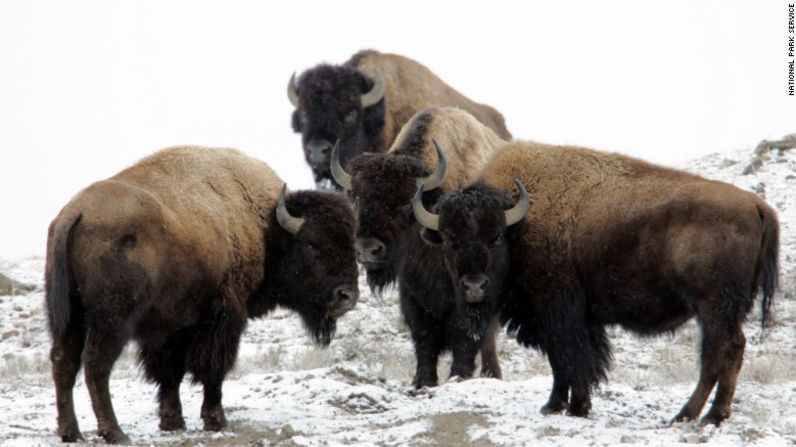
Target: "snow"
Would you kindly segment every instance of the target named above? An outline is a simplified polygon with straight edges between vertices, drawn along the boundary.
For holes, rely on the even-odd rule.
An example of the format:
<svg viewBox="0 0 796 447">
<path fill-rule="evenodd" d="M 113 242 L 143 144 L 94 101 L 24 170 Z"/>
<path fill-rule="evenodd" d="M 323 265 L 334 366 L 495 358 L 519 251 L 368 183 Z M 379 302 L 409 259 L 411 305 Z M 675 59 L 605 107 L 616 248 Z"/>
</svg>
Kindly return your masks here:
<svg viewBox="0 0 796 447">
<path fill-rule="evenodd" d="M 417 445 L 485 445 L 595 446 L 646 445 L 787 446 L 796 444 L 796 350 L 796 151 L 774 152 L 755 175 L 740 175 L 753 152 L 745 150 L 733 153 L 707 156 L 689 164 L 685 169 L 762 193 L 779 214 L 781 227 L 781 257 L 782 287 L 775 305 L 775 326 L 762 332 L 756 307 L 745 328 L 748 340 L 744 365 L 729 419 L 718 428 L 691 423 L 667 425 L 695 387 L 698 371 L 699 328 L 691 321 L 675 334 L 652 338 L 638 338 L 619 329 L 609 330 L 614 349 L 614 362 L 607 381 L 594 395 L 592 415 L 584 419 L 560 415 L 542 416 L 537 409 L 546 401 L 552 381 L 546 359 L 503 336 L 498 345 L 505 380 L 485 379 L 451 380 L 435 388 L 416 392 L 409 387 L 415 364 L 411 342 L 400 316 L 395 290 L 374 298 L 361 280 L 363 296 L 356 309 L 341 319 L 335 340 L 326 351 L 314 347 L 295 315 L 283 309 L 250 324 L 243 337 L 238 364 L 224 384 L 224 402 L 230 427 L 222 433 L 203 433 L 200 417 L 201 387 L 183 383 L 182 396 L 187 430 L 176 434 L 159 431 L 154 386 L 145 382 L 131 354 L 135 346 L 129 346 L 115 367 L 110 384 L 119 423 L 137 445 Z M 54 390 L 50 376 L 49 341 L 43 310 L 42 280 L 44 263 L 40 257 L 14 261 L 0 261 L 0 271 L 19 281 L 38 285 L 30 294 L 0 297 L 0 425 L 0 446 L 57 446 Z M 101 444 L 85 384 L 80 376 L 75 392 L 76 411 L 84 435 L 90 444 Z M 446 378 L 450 360 L 447 356 L 440 366 L 440 378 Z"/>
</svg>

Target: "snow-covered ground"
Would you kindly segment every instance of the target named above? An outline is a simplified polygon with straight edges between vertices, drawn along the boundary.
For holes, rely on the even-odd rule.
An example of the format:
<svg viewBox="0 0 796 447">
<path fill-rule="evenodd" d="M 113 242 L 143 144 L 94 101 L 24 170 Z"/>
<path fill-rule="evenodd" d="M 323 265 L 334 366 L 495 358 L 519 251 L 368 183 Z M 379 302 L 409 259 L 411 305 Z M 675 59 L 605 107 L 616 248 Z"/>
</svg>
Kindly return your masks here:
<svg viewBox="0 0 796 447">
<path fill-rule="evenodd" d="M 740 175 L 751 156 L 751 149 L 730 154 L 712 155 L 689 164 L 688 170 L 759 193 L 778 210 L 781 223 L 781 259 L 783 283 L 775 305 L 776 324 L 761 334 L 758 308 L 745 326 L 748 340 L 744 366 L 729 420 L 719 428 L 691 423 L 669 426 L 667 422 L 687 399 L 697 381 L 699 331 L 692 321 L 674 335 L 642 339 L 618 329 L 611 331 L 615 359 L 607 382 L 595 393 L 592 414 L 588 419 L 541 415 L 537 410 L 546 400 L 551 383 L 547 359 L 504 336 L 498 346 L 505 380 L 481 379 L 445 383 L 436 388 L 413 393 L 409 384 L 415 367 L 409 335 L 401 320 L 394 290 L 379 298 L 370 296 L 363 281 L 360 286 L 364 296 L 356 309 L 341 319 L 335 340 L 327 350 L 314 348 L 295 315 L 283 310 L 250 324 L 243 338 L 239 362 L 224 384 L 224 401 L 230 428 L 221 433 L 203 433 L 199 416 L 202 389 L 185 382 L 181 391 L 188 430 L 180 433 L 159 432 L 154 386 L 143 382 L 140 370 L 134 365 L 131 345 L 116 365 L 110 384 L 120 425 L 138 445 L 198 445 L 525 445 L 560 446 L 603 445 L 671 445 L 686 444 L 783 446 L 796 444 L 796 267 L 796 150 L 780 153 L 776 150 L 758 173 L 747 176 Z M 53 388 L 48 357 L 49 341 L 42 305 L 42 258 L 12 262 L 0 261 L 0 271 L 16 280 L 39 285 L 39 289 L 26 295 L 0 297 L 0 445 L 47 446 L 58 444 Z M 76 408 L 81 428 L 89 443 L 101 443 L 85 385 L 81 378 L 76 388 Z M 447 377 L 448 357 L 440 367 L 440 377 Z"/>
</svg>

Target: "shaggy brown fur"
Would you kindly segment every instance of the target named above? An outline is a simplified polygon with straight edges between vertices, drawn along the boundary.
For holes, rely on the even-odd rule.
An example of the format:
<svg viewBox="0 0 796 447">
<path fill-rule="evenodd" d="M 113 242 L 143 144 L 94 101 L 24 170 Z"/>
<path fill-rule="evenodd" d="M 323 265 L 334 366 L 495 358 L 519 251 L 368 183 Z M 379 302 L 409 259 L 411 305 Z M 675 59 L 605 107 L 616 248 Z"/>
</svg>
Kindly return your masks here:
<svg viewBox="0 0 796 447">
<path fill-rule="evenodd" d="M 466 112 L 456 108 L 430 108 L 417 113 L 404 128 L 390 151 L 383 154 L 366 154 L 353 161 L 351 168 L 351 197 L 358 205 L 357 249 L 359 258 L 367 270 L 368 281 L 372 289 L 378 290 L 396 281 L 400 284 L 400 297 L 402 313 L 412 333 L 417 359 L 417 370 L 414 381 L 416 387 L 437 385 L 436 367 L 440 353 L 445 350 L 453 350 L 451 374 L 467 378 L 473 373 L 475 356 L 480 347 L 482 358 L 482 376 L 501 377 L 499 364 L 495 351 L 495 340 L 500 328 L 495 320 L 480 318 L 480 313 L 457 307 L 451 284 L 438 249 L 423 243 L 418 234 L 419 228 L 412 217 L 410 204 L 416 188 L 415 179 L 429 174 L 437 169 L 438 157 L 432 141 L 437 140 L 447 160 L 447 175 L 439 189 L 426 193 L 426 199 L 432 204 L 443 190 L 457 188 L 474 179 L 484 163 L 504 142 L 491 131 Z"/>
<path fill-rule="evenodd" d="M 331 178 L 328 169 L 328 154 L 334 141 L 340 140 L 340 153 L 343 165 L 364 152 L 385 152 L 394 142 L 402 128 L 417 112 L 429 107 L 458 107 L 468 112 L 503 139 L 511 138 L 501 114 L 489 105 L 475 103 L 445 83 L 425 66 L 404 56 L 367 50 L 358 53 L 342 65 L 320 65 L 303 73 L 298 80 L 298 107 L 293 116 L 293 129 L 301 133 L 305 156 L 315 172 L 316 183 Z M 377 72 L 383 77 L 387 89 L 382 100 L 363 110 L 360 104 L 360 95 L 370 90 Z"/>
<path fill-rule="evenodd" d="M 301 192 L 288 196 L 287 207 L 292 216 L 301 216 L 306 220 L 296 234 L 287 233 L 277 222 L 274 211 L 283 182 L 267 165 L 233 150 L 181 147 L 162 150 L 108 179 L 91 185 L 77 194 L 52 222 L 49 231 L 45 277 L 48 315 L 53 341 L 51 353 L 58 411 L 58 432 L 65 442 L 81 438 L 72 402 L 72 389 L 82 361 L 100 435 L 111 443 L 130 443 L 118 425 L 107 388 L 110 370 L 129 338 L 136 339 L 147 378 L 159 384 L 161 428 L 168 430 L 185 428 L 178 389 L 186 371 L 204 386 L 205 395 L 201 413 L 206 429 L 219 431 L 226 424 L 220 396 L 223 378 L 234 364 L 241 334 L 248 318 L 260 316 L 279 305 L 297 310 L 318 342 L 328 345 L 334 330 L 334 320 L 356 302 L 356 269 L 353 247 L 353 212 L 345 199 L 329 193 Z"/>
<path fill-rule="evenodd" d="M 554 378 L 553 390 L 543 412 L 556 412 L 568 406 L 570 414 L 585 416 L 590 410 L 590 388 L 603 379 L 611 356 L 604 325 L 619 325 L 645 336 L 671 331 L 695 315 L 703 330 L 700 383 L 675 420 L 696 419 L 717 382 L 719 387 L 705 421 L 718 424 L 728 416 L 745 347 L 742 325 L 760 288 L 764 323 L 768 316 L 777 282 L 778 224 L 775 212 L 760 197 L 727 184 L 653 165 L 624 156 L 579 148 L 516 142 L 506 145 L 485 168 L 482 182 L 442 198 L 437 206 L 441 240 L 452 250 L 448 252 L 451 275 L 487 273 L 493 292 L 502 297 L 502 316 L 521 343 L 538 347 L 549 356 Z M 507 230 L 502 212 L 516 194 L 515 178 L 526 184 L 533 203 L 524 220 Z M 454 272 L 476 266 L 479 272 Z"/>
<path fill-rule="evenodd" d="M 458 107 L 468 112 L 480 122 L 488 127 L 504 140 L 509 140 L 513 137 L 506 127 L 502 114 L 490 106 L 474 102 L 448 85 L 424 65 L 405 56 L 379 52 L 371 50 L 365 50 L 353 56 L 347 64 L 355 67 L 366 74 L 372 79 L 377 71 L 382 75 L 388 87 L 385 96 L 385 101 L 388 105 L 388 112 L 385 118 L 384 133 L 386 142 L 391 142 L 406 122 L 418 111 L 431 106 L 441 107 L 446 106 Z"/>
<path fill-rule="evenodd" d="M 412 156 L 419 159 L 428 170 L 435 172 L 438 166 L 438 157 L 432 140 L 436 141 L 446 156 L 447 166 L 446 176 L 440 188 L 445 191 L 457 189 L 473 181 L 497 149 L 506 142 L 490 129 L 479 122 L 469 113 L 459 108 L 453 107 L 432 108 L 419 111 L 402 129 L 387 154 Z"/>
</svg>

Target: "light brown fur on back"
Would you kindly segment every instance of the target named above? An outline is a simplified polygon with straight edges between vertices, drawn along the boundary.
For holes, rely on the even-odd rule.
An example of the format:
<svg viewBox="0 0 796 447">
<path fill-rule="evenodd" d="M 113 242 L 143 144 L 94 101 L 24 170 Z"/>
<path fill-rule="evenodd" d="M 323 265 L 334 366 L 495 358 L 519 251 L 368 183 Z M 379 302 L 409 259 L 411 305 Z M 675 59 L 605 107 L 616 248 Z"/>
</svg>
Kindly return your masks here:
<svg viewBox="0 0 796 447">
<path fill-rule="evenodd" d="M 107 180 L 94 183 L 76 195 L 54 221 L 53 232 L 66 232 L 76 217 L 81 216 L 80 229 L 75 239 L 73 259 L 85 265 L 80 271 L 93 272 L 104 267 L 96 263 L 105 251 L 114 249 L 125 235 L 135 235 L 135 241 L 129 249 L 131 259 L 147 272 L 149 278 L 175 281 L 177 277 L 209 277 L 227 284 L 231 296 L 246 300 L 263 277 L 262 269 L 265 253 L 263 237 L 269 211 L 275 207 L 283 182 L 265 163 L 251 158 L 236 150 L 195 147 L 174 147 L 157 152 Z"/>
<path fill-rule="evenodd" d="M 490 129 L 474 118 L 470 113 L 456 107 L 427 108 L 419 112 L 404 126 L 388 152 L 398 154 L 415 156 L 421 159 L 426 167 L 435 172 L 438 166 L 438 157 L 432 140 L 436 141 L 445 155 L 447 163 L 447 173 L 441 188 L 447 191 L 462 187 L 475 179 L 485 164 L 505 142 Z"/>
<path fill-rule="evenodd" d="M 409 58 L 400 55 L 370 51 L 365 51 L 354 55 L 349 63 L 355 62 L 355 66 L 372 78 L 376 72 L 380 73 L 388 86 L 384 97 L 390 111 L 385 118 L 384 133 L 387 145 L 394 141 L 402 126 L 418 111 L 431 106 L 455 106 L 464 109 L 485 125 L 489 127 L 500 137 L 507 140 L 511 139 L 511 135 L 507 129 L 502 115 L 496 110 L 488 105 L 476 103 L 449 86 L 425 66 Z"/>
<path fill-rule="evenodd" d="M 522 181 L 532 198 L 532 205 L 527 215 L 530 230 L 523 235 L 528 247 L 538 247 L 551 241 L 560 244 L 561 251 L 551 251 L 553 264 L 571 265 L 572 259 L 554 259 L 558 255 L 582 252 L 582 246 L 573 250 L 573 246 L 595 243 L 622 226 L 633 228 L 636 222 L 647 222 L 656 211 L 677 209 L 676 213 L 691 216 L 690 220 L 670 228 L 686 229 L 676 235 L 659 235 L 660 243 L 667 244 L 672 264 L 683 267 L 694 264 L 688 259 L 714 243 L 711 233 L 699 233 L 705 240 L 689 239 L 688 225 L 716 225 L 717 231 L 725 229 L 724 224 L 730 225 L 739 237 L 746 231 L 759 231 L 758 209 L 776 222 L 776 214 L 763 200 L 751 193 L 722 182 L 713 181 L 683 172 L 658 166 L 626 156 L 570 146 L 555 146 L 526 142 L 513 142 L 507 144 L 489 163 L 483 173 L 483 180 L 516 198 L 517 194 L 514 178 Z M 683 244 L 691 244 L 685 250 Z M 665 212 L 660 218 L 667 219 Z"/>
</svg>

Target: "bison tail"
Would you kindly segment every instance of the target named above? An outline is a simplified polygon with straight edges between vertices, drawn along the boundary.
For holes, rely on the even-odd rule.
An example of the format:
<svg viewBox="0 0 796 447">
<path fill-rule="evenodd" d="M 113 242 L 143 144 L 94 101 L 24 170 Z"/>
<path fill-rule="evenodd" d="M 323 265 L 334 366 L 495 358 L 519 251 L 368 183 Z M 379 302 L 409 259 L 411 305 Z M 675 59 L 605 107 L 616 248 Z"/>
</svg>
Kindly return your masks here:
<svg viewBox="0 0 796 447">
<path fill-rule="evenodd" d="M 779 256 L 779 225 L 777 217 L 775 213 L 770 207 L 763 205 L 758 205 L 758 210 L 763 226 L 763 233 L 758 262 L 755 295 L 757 290 L 762 288 L 763 299 L 761 303 L 762 319 L 761 323 L 765 327 L 769 323 L 771 316 L 771 310 L 775 292 L 778 286 L 779 276 L 778 262 Z"/>
<path fill-rule="evenodd" d="M 79 215 L 66 225 L 56 225 L 51 232 L 47 256 L 47 274 L 45 287 L 46 297 L 46 304 L 51 331 L 54 336 L 59 336 L 63 334 L 70 320 L 71 306 L 71 275 L 68 263 L 69 255 L 76 230 L 82 216 Z"/>
</svg>

